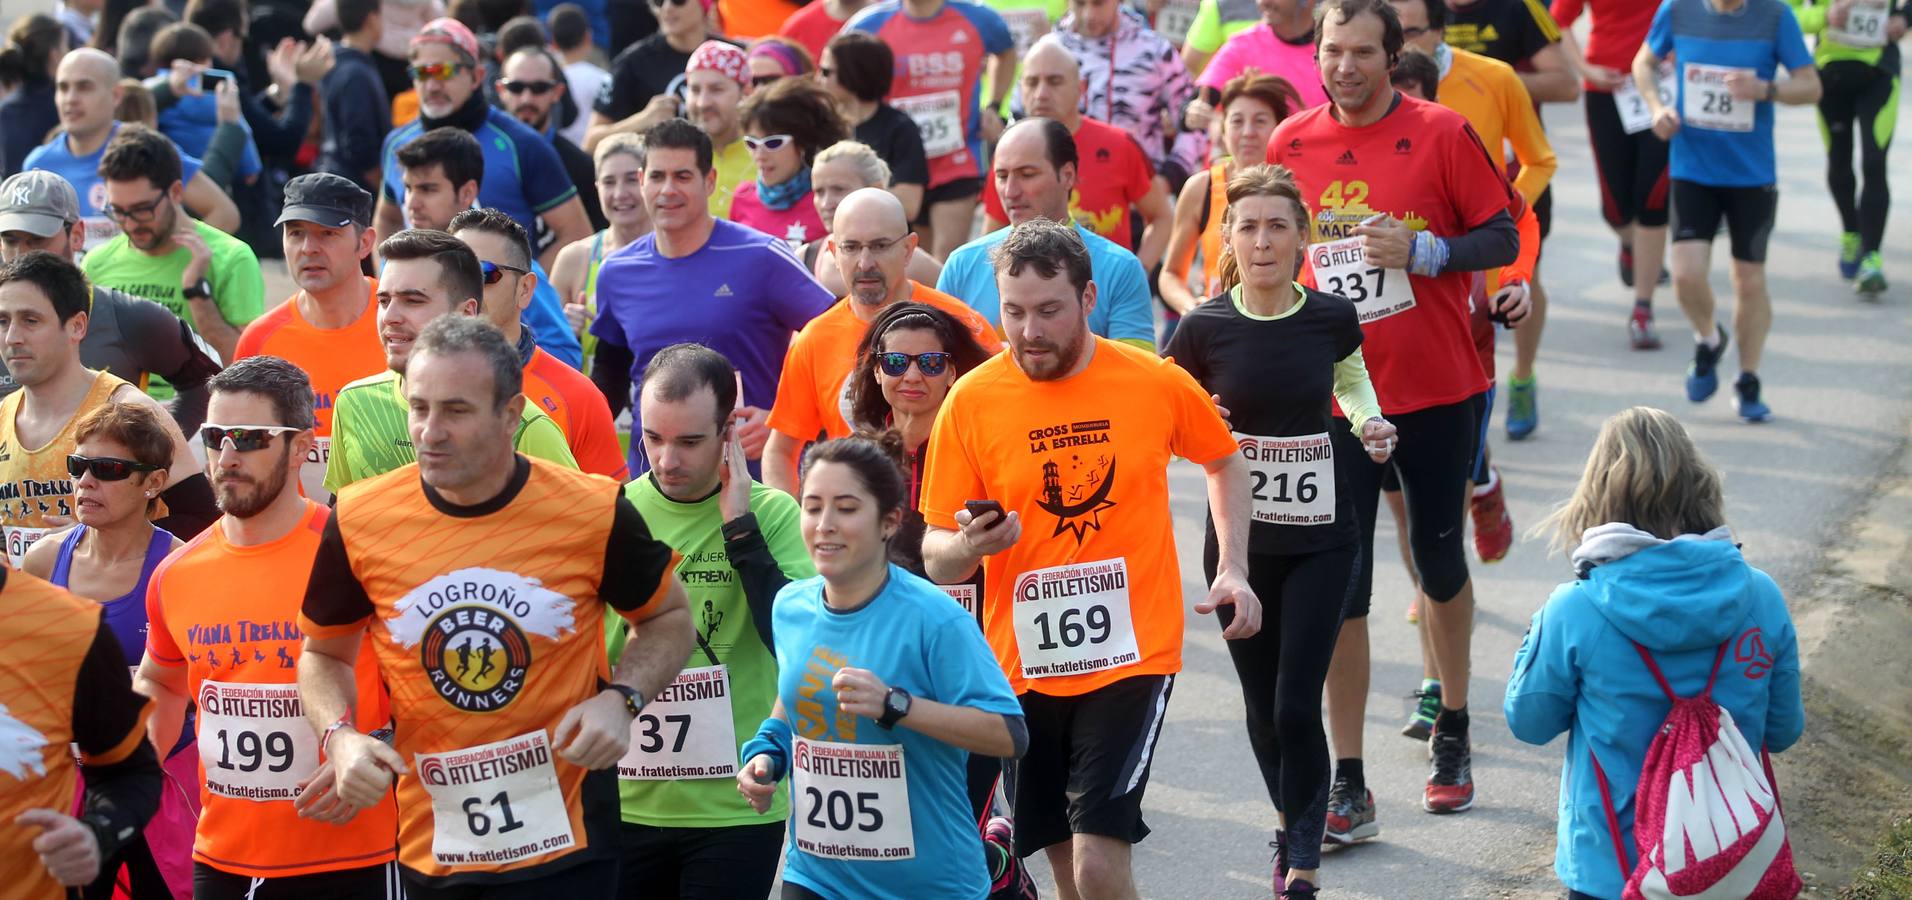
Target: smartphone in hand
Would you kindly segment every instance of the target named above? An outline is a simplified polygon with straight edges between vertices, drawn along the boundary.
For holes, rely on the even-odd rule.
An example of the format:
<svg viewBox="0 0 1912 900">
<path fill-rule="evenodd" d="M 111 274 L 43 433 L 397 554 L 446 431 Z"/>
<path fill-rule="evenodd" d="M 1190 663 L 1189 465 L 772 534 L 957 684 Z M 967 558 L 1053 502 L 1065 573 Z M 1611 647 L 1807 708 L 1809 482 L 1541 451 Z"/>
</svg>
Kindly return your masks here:
<svg viewBox="0 0 1912 900">
<path fill-rule="evenodd" d="M 1000 502 L 995 500 L 969 500 L 964 503 L 965 508 L 971 515 L 972 521 L 986 513 L 993 512 L 998 516 L 983 527 L 986 531 L 1001 525 L 1005 518 L 1004 510 Z"/>
</svg>

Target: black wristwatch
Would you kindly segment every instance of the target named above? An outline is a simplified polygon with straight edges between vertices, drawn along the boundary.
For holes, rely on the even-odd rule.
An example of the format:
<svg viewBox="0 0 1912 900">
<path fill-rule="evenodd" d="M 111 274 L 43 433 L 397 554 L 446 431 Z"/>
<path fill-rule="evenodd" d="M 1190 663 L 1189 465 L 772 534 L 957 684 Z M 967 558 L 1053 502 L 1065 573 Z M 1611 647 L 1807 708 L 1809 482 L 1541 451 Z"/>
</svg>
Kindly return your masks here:
<svg viewBox="0 0 1912 900">
<path fill-rule="evenodd" d="M 901 687 L 891 686 L 884 699 L 884 710 L 876 725 L 885 729 L 890 729 L 900 720 L 908 715 L 911 709 L 913 698 L 911 694 Z"/>
<path fill-rule="evenodd" d="M 633 719 L 637 718 L 645 705 L 645 701 L 639 691 L 629 686 L 618 683 L 610 683 L 605 688 L 619 693 L 624 699 L 626 708 Z"/>
<path fill-rule="evenodd" d="M 212 296 L 210 282 L 202 278 L 197 284 L 183 288 L 182 293 L 183 297 L 188 300 L 201 299 L 211 299 Z"/>
</svg>

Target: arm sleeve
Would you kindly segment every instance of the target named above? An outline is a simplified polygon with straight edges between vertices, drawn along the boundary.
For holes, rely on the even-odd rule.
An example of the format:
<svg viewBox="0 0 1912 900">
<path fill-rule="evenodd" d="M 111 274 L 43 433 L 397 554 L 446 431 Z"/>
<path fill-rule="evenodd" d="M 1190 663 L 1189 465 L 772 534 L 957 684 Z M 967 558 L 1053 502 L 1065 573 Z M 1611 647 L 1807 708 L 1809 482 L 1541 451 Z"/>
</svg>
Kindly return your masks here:
<svg viewBox="0 0 1912 900">
<path fill-rule="evenodd" d="M 792 332 L 798 331 L 833 305 L 836 299 L 817 281 L 785 242 L 777 241 L 770 245 L 770 251 L 779 258 L 760 271 L 766 276 L 760 287 L 765 296 L 775 298 L 778 322 Z"/>
<path fill-rule="evenodd" d="M 1560 28 L 1569 29 L 1579 17 L 1584 9 L 1585 0 L 1553 0 L 1549 11 Z"/>
<path fill-rule="evenodd" d="M 1193 323 L 1186 315 L 1170 338 L 1163 355 L 1189 373 L 1190 377 L 1207 389 L 1207 361 L 1201 339 L 1205 337 L 1205 330 L 1202 326 L 1190 327 Z"/>
<path fill-rule="evenodd" d="M 764 646 L 774 655 L 775 650 L 772 611 L 775 596 L 790 580 L 778 565 L 760 528 L 753 512 L 725 526 L 725 548 L 729 564 L 736 573 L 750 611 L 755 629 Z"/>
<path fill-rule="evenodd" d="M 1146 275 L 1139 261 L 1131 254 L 1126 254 L 1107 281 L 1099 285 L 1107 293 L 1098 293 L 1097 305 L 1106 304 L 1109 311 L 1107 322 L 1108 338 L 1133 343 L 1153 352 L 1155 336 L 1151 302 L 1152 293 L 1148 288 Z"/>
<path fill-rule="evenodd" d="M 335 513 L 328 516 L 315 557 L 300 615 L 300 627 L 307 633 L 322 637 L 336 636 L 350 632 L 375 614 L 375 606 L 352 568 L 339 523 L 340 517 Z"/>
<path fill-rule="evenodd" d="M 1518 257 L 1520 246 L 1518 227 L 1503 209 L 1486 222 L 1463 235 L 1447 238 L 1449 258 L 1443 272 L 1469 272 L 1497 268 L 1514 262 Z"/>
<path fill-rule="evenodd" d="M 1529 57 L 1540 50 L 1560 40 L 1560 28 L 1545 3 L 1540 0 L 1522 0 L 1529 16 L 1522 22 L 1527 44 L 1523 49 L 1523 58 Z"/>
<path fill-rule="evenodd" d="M 209 141 L 200 171 L 207 175 L 221 190 L 230 193 L 233 180 L 241 168 L 245 152 L 249 146 L 247 136 L 240 126 L 230 123 L 219 123 Z"/>
<path fill-rule="evenodd" d="M 84 764 L 106 766 L 125 761 L 143 744 L 145 723 L 150 710 L 150 701 L 133 691 L 130 673 L 122 649 L 102 615 L 93 639 L 80 663 L 73 701 L 73 735 Z"/>
<path fill-rule="evenodd" d="M 1223 43 L 1223 39 L 1218 6 L 1218 0 L 1201 0 L 1197 13 L 1185 37 L 1185 44 L 1195 50 L 1213 54 Z"/>
<path fill-rule="evenodd" d="M 195 473 L 160 493 L 165 504 L 169 514 L 153 523 L 186 541 L 195 537 L 218 519 L 221 513 L 216 503 L 209 480 L 203 473 Z"/>
<path fill-rule="evenodd" d="M 1512 282 L 1532 282 L 1542 241 L 1539 229 L 1538 219 L 1531 206 L 1524 205 L 1517 223 L 1519 250 L 1514 262 L 1500 269 L 1498 282 L 1501 286 Z"/>
<path fill-rule="evenodd" d="M 1221 90 L 1231 78 L 1235 76 L 1243 66 L 1237 58 L 1242 55 L 1242 44 L 1240 40 L 1231 39 L 1223 43 L 1196 80 L 1197 87 Z"/>
<path fill-rule="evenodd" d="M 1161 370 L 1172 382 L 1163 399 L 1170 407 L 1176 423 L 1172 436 L 1171 449 L 1174 454 L 1198 464 L 1205 465 L 1238 452 L 1238 447 L 1227 423 L 1221 418 L 1209 396 L 1188 372 L 1178 366 L 1164 364 Z"/>
<path fill-rule="evenodd" d="M 1521 167 L 1512 185 L 1530 204 L 1536 202 L 1558 170 L 1558 161 L 1529 97 L 1517 77 L 1505 78 L 1506 86 L 1501 92 L 1502 117 L 1507 138 Z"/>
<path fill-rule="evenodd" d="M 603 572 L 599 587 L 599 597 L 608 605 L 627 617 L 665 594 L 679 557 L 671 548 L 653 537 L 641 514 L 620 492 L 613 505 L 613 520 L 604 555 Z"/>
<path fill-rule="evenodd" d="M 1795 743 L 1803 733 L 1805 718 L 1801 689 L 1801 670 L 1796 631 L 1789 618 L 1783 614 L 1784 599 L 1776 599 L 1774 605 L 1778 611 L 1777 619 L 1786 624 L 1770 638 L 1775 645 L 1774 662 L 1768 681 L 1768 703 L 1764 739 L 1766 748 L 1775 752 L 1784 751 Z M 1776 598 L 1779 592 L 1775 584 L 1772 589 Z"/>
<path fill-rule="evenodd" d="M 186 657 L 175 641 L 166 620 L 162 592 L 164 568 L 161 568 L 149 579 L 144 601 L 148 625 L 146 636 L 145 656 L 158 664 L 169 667 L 183 666 L 186 662 Z"/>
<path fill-rule="evenodd" d="M 137 355 L 136 362 L 142 370 L 164 377 L 178 392 L 170 411 L 184 432 L 190 435 L 203 423 L 207 401 L 206 382 L 222 368 L 214 353 L 185 322 L 156 302 L 128 299 L 120 304 L 119 321 Z"/>
<path fill-rule="evenodd" d="M 1810 34 L 1817 34 L 1823 31 L 1826 26 L 1826 16 L 1829 4 L 1809 3 L 1805 0 L 1787 0 L 1803 33 Z"/>
<path fill-rule="evenodd" d="M 969 615 L 951 604 L 950 611 L 951 621 L 945 627 L 936 627 L 934 622 L 925 638 L 932 692 L 926 699 L 941 703 L 1020 717 L 1023 711 L 980 629 L 968 626 Z"/>
<path fill-rule="evenodd" d="M 1543 746 L 1572 725 L 1578 690 L 1580 668 L 1576 648 L 1570 646 L 1570 637 L 1555 613 L 1564 593 L 1575 589 L 1570 585 L 1556 591 L 1555 598 L 1534 615 L 1516 656 L 1506 690 L 1503 711 L 1510 730 L 1520 741 Z"/>
<path fill-rule="evenodd" d="M 637 79 L 618 63 L 624 59 L 621 53 L 618 59 L 613 59 L 611 67 L 611 77 L 607 78 L 593 103 L 593 111 L 613 120 L 622 120 L 637 112 L 642 107 L 637 98 L 638 84 Z"/>
<path fill-rule="evenodd" d="M 253 141 L 255 154 L 272 157 L 288 157 L 297 153 L 310 127 L 313 110 L 313 87 L 299 81 L 294 87 L 285 107 L 275 115 L 263 100 L 263 92 L 242 98 L 243 116 L 253 132 Z"/>
<path fill-rule="evenodd" d="M 346 79 L 327 92 L 339 95 L 330 97 L 325 110 L 328 115 L 327 125 L 331 128 L 340 162 L 356 176 L 377 166 L 384 135 L 381 131 L 384 121 L 374 103 L 385 103 L 382 86 L 375 83 L 368 73 L 354 69 Z"/>
<path fill-rule="evenodd" d="M 630 405 L 631 380 L 630 371 L 636 359 L 630 349 L 605 338 L 594 329 L 593 334 L 599 337 L 595 350 L 590 378 L 604 396 L 614 418 Z"/>
<path fill-rule="evenodd" d="M 1352 432 L 1359 436 L 1363 425 L 1369 420 L 1381 416 L 1378 399 L 1365 365 L 1362 351 L 1358 348 L 1334 364 L 1333 392 L 1337 403 L 1350 423 Z"/>
<path fill-rule="evenodd" d="M 1644 43 L 1658 59 L 1666 59 L 1673 51 L 1673 38 L 1671 26 L 1671 11 L 1673 6 L 1672 2 L 1663 2 L 1655 12 Z"/>
<path fill-rule="evenodd" d="M 893 129 L 894 137 L 891 156 L 892 184 L 913 184 L 926 187 L 928 180 L 928 163 L 920 132 L 906 120 L 905 126 Z M 992 181 L 985 172 L 984 182 Z"/>
<path fill-rule="evenodd" d="M 979 3 L 969 7 L 964 11 L 973 11 L 969 18 L 983 38 L 985 52 L 991 55 L 1001 54 L 1015 49 L 1014 37 L 1006 22 L 994 8 Z"/>
<path fill-rule="evenodd" d="M 227 322 L 239 330 L 263 314 L 264 283 L 262 269 L 248 246 L 235 242 L 223 253 L 215 253 L 210 278 L 215 303 Z"/>
</svg>

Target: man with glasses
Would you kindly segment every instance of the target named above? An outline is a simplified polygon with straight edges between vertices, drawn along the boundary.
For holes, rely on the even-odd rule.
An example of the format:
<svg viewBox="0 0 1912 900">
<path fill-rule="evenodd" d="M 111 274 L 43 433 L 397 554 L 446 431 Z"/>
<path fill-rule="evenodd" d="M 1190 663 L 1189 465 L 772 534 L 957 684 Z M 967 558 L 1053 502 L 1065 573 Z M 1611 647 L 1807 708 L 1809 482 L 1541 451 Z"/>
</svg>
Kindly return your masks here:
<svg viewBox="0 0 1912 900">
<path fill-rule="evenodd" d="M 173 746 L 189 699 L 197 703 L 196 727 L 203 769 L 194 845 L 194 896 L 205 900 L 386 896 L 396 877 L 393 842 L 397 809 L 389 794 L 362 812 L 337 800 L 316 736 L 298 707 L 296 660 L 304 646 L 296 621 L 330 509 L 299 491 L 300 466 L 315 447 L 314 387 L 296 365 L 275 356 L 254 356 L 237 362 L 212 379 L 211 420 L 201 431 L 221 516 L 205 534 L 170 556 L 153 572 L 145 599 L 149 628 L 135 688 L 155 701 L 152 737 Z M 367 653 L 355 667 L 357 726 L 368 734 L 386 726 L 389 702 L 374 659 Z"/>
<path fill-rule="evenodd" d="M 234 358 L 240 329 L 263 313 L 263 277 L 257 258 L 247 244 L 214 226 L 195 219 L 180 206 L 184 195 L 180 157 L 172 142 L 160 133 L 141 125 L 127 124 L 108 144 L 98 166 L 107 204 L 103 209 L 123 232 L 85 255 L 83 265 L 90 281 L 157 301 L 195 329 L 224 361 Z M 148 388 L 163 399 L 171 397 L 171 386 L 156 378 Z"/>
<path fill-rule="evenodd" d="M 504 110 L 539 134 L 556 150 L 567 175 L 574 184 L 594 232 L 608 226 L 597 197 L 594 160 L 559 130 L 556 113 L 570 89 L 557 57 L 543 46 L 518 49 L 506 58 L 494 86 L 498 102 Z M 541 241 L 554 239 L 549 232 L 540 235 Z"/>
<path fill-rule="evenodd" d="M 580 469 L 624 481 L 627 470 L 607 401 L 594 384 L 578 370 L 561 363 L 534 343 L 531 332 L 521 325 L 521 314 L 545 279 L 531 269 L 531 250 L 528 236 L 514 220 L 496 209 L 477 209 L 461 212 L 451 221 L 450 233 L 467 244 L 478 257 L 485 280 L 480 314 L 498 328 L 517 350 L 523 365 L 524 393 L 529 404 L 547 413 L 563 432 Z"/>
<path fill-rule="evenodd" d="M 88 287 L 79 268 L 52 253 L 36 250 L 9 261 L 0 271 L 0 333 L 5 336 L 8 363 L 21 388 L 0 400 L 0 534 L 9 563 L 17 568 L 29 547 L 47 533 L 76 521 L 74 485 L 67 458 L 77 446 L 75 426 L 82 417 L 108 402 L 140 403 L 159 409 L 158 403 L 127 382 L 107 372 L 89 370 L 81 363 L 79 347 L 88 327 Z M 162 496 L 175 518 L 163 527 L 183 537 L 199 533 L 210 519 L 211 496 L 184 435 L 168 415 L 161 418 L 174 442 L 173 461 Z"/>
<path fill-rule="evenodd" d="M 684 75 L 692 54 L 709 39 L 733 43 L 710 32 L 707 16 L 709 0 L 645 0 L 657 23 L 657 31 L 619 52 L 611 64 L 611 76 L 597 96 L 582 148 L 594 153 L 598 142 L 615 133 L 641 133 L 651 126 L 681 113 L 681 99 L 674 90 Z"/>
<path fill-rule="evenodd" d="M 881 188 L 863 188 L 849 194 L 838 205 L 826 245 L 849 288 L 847 295 L 802 328 L 793 340 L 785 360 L 768 424 L 771 431 L 764 450 L 764 483 L 796 496 L 799 457 L 807 442 L 848 436 L 853 430 L 848 416 L 850 383 L 859 348 L 871 322 L 892 304 L 908 301 L 932 305 L 949 313 L 968 326 L 982 347 L 994 353 L 1001 344 L 988 320 L 958 299 L 908 278 L 905 271 L 918 244 L 900 200 Z"/>
<path fill-rule="evenodd" d="M 211 350 L 190 327 L 158 303 L 94 284 L 90 289 L 87 332 L 80 346 L 80 359 L 87 368 L 107 371 L 135 385 L 143 385 L 151 373 L 167 380 L 177 391 L 170 412 L 183 431 L 192 432 L 204 420 L 207 397 L 205 383 L 221 366 Z M 0 185 L 0 262 L 7 262 L 34 250 L 45 250 L 71 263 L 84 243 L 85 229 L 76 192 L 62 177 L 50 171 L 36 170 L 17 174 Z M 0 362 L 0 397 L 20 387 Z"/>
<path fill-rule="evenodd" d="M 385 356 L 380 346 L 374 302 L 378 283 L 362 268 L 374 249 L 371 225 L 373 197 L 346 177 L 326 173 L 314 173 L 293 178 L 285 187 L 285 204 L 277 223 L 282 232 L 286 268 L 299 291 L 247 326 L 236 347 L 239 359 L 267 355 L 287 360 L 303 370 L 318 398 L 313 438 L 298 480 L 305 496 L 323 502 L 331 495 L 324 485 L 337 394 L 349 383 L 385 370 Z"/>
<path fill-rule="evenodd" d="M 501 110 L 489 105 L 480 86 L 483 77 L 478 40 L 464 24 L 446 17 L 427 22 L 410 44 L 410 72 L 419 100 L 420 118 L 388 134 L 381 154 L 382 186 L 375 221 L 380 241 L 405 227 L 425 227 L 415 221 L 406 226 L 403 214 L 409 189 L 403 181 L 399 150 L 426 132 L 443 127 L 454 127 L 474 135 L 484 156 L 483 170 L 490 172 L 477 189 L 481 205 L 505 211 L 531 232 L 540 218 L 554 238 L 540 260 L 549 266 L 562 246 L 587 237 L 593 232 L 576 187 L 567 176 L 556 151 L 531 128 Z"/>
<path fill-rule="evenodd" d="M 377 324 L 389 370 L 351 383 L 338 393 L 333 414 L 333 439 L 323 486 L 334 495 L 350 484 L 405 466 L 418 458 L 406 421 L 407 405 L 403 375 L 419 333 L 431 322 L 445 315 L 479 316 L 486 275 L 468 245 L 441 231 L 413 229 L 401 232 L 379 245 L 378 256 L 385 261 L 377 282 Z M 541 410 L 524 403 L 513 446 L 525 454 L 576 468 L 577 464 L 559 427 Z"/>
</svg>

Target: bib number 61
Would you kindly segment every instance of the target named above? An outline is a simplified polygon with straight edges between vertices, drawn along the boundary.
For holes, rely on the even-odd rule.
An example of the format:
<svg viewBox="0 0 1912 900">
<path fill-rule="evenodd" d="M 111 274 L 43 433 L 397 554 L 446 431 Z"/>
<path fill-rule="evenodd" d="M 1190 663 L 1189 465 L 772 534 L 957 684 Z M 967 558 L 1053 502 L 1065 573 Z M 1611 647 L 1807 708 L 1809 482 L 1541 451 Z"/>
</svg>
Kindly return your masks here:
<svg viewBox="0 0 1912 900">
<path fill-rule="evenodd" d="M 525 823 L 515 817 L 510 805 L 508 793 L 501 790 L 488 801 L 481 797 L 467 797 L 461 805 L 467 819 L 467 825 L 472 835 L 481 837 L 491 833 L 494 824 L 491 813 L 487 811 L 487 807 L 496 807 L 503 824 L 496 829 L 500 835 L 522 828 Z"/>
</svg>

